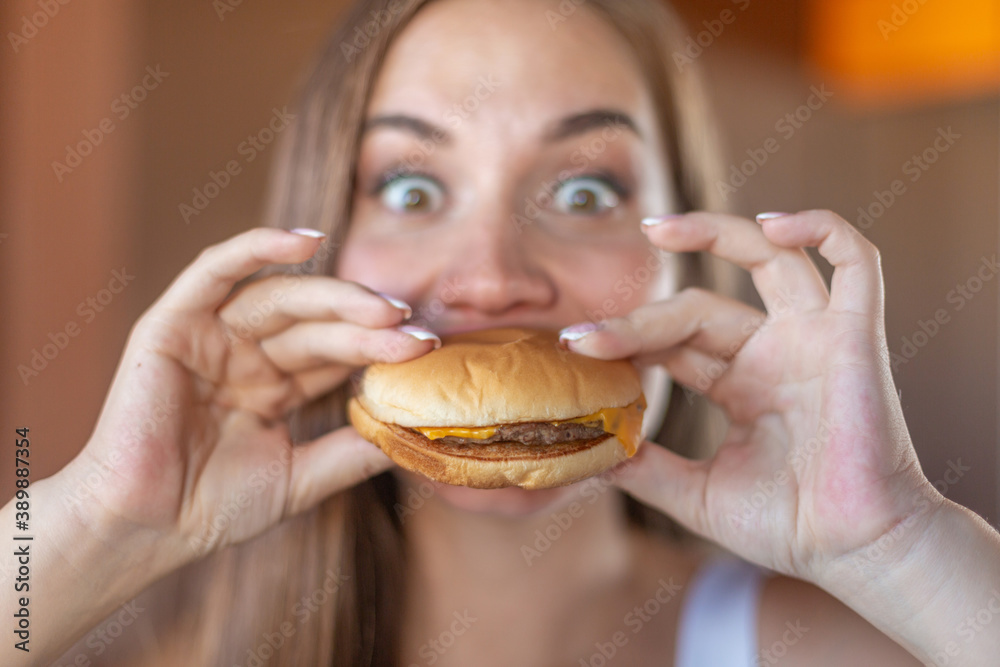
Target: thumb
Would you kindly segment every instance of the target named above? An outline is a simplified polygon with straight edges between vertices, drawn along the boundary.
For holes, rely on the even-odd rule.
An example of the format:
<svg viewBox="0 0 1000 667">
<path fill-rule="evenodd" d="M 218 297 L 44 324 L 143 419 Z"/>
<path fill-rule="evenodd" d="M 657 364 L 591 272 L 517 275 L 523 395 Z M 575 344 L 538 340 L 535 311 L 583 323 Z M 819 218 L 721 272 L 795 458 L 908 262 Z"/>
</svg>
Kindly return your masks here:
<svg viewBox="0 0 1000 667">
<path fill-rule="evenodd" d="M 706 512 L 705 492 L 707 483 L 708 462 L 687 459 L 658 444 L 646 441 L 634 456 L 614 468 L 615 476 L 614 484 L 637 500 L 670 516 L 688 529 L 700 535 L 706 536 L 709 527 Z"/>
<path fill-rule="evenodd" d="M 375 445 L 363 439 L 352 426 L 346 426 L 318 438 L 309 443 L 294 448 L 290 472 L 291 476 L 286 507 L 288 516 L 310 509 L 329 496 L 351 487 L 393 467 L 394 463 Z"/>
</svg>

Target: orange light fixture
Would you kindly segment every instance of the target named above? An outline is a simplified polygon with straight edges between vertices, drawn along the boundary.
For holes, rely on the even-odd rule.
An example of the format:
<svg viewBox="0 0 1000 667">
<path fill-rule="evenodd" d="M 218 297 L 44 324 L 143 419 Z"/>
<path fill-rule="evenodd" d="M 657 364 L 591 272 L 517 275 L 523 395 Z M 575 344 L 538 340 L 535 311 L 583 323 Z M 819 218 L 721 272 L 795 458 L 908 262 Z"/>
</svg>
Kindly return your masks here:
<svg viewBox="0 0 1000 667">
<path fill-rule="evenodd" d="M 1000 0 L 809 0 L 807 49 L 810 60 L 845 101 L 867 106 L 887 106 L 959 99 L 1000 94 Z"/>
</svg>

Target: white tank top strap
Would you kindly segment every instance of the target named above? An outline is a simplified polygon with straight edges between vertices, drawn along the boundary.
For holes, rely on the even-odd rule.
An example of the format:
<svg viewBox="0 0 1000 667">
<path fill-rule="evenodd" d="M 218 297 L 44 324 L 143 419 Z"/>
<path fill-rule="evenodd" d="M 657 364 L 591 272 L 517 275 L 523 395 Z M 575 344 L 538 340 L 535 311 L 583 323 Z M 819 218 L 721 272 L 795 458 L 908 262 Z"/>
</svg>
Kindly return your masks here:
<svg viewBox="0 0 1000 667">
<path fill-rule="evenodd" d="M 721 557 L 711 560 L 702 566 L 691 582 L 683 603 L 679 621 L 675 667 L 751 667 L 758 664 L 757 616 L 763 579 L 771 573 L 747 562 L 731 557 Z"/>
</svg>

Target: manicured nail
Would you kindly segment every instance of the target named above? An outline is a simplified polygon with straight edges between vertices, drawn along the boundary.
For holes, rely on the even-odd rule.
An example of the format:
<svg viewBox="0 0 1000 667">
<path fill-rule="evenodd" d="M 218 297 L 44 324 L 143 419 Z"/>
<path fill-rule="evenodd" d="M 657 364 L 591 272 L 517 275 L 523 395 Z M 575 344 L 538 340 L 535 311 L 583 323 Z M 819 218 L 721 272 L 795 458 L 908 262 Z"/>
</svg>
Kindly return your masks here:
<svg viewBox="0 0 1000 667">
<path fill-rule="evenodd" d="M 591 322 L 586 322 L 573 325 L 560 330 L 559 337 L 560 342 L 572 342 L 577 341 L 589 334 L 601 329 L 601 325 Z"/>
<path fill-rule="evenodd" d="M 437 349 L 441 347 L 442 343 L 441 339 L 431 331 L 418 327 L 410 325 L 406 325 L 398 327 L 399 331 L 410 335 L 419 340 L 424 341 L 430 340 L 434 342 L 434 348 Z"/>
<path fill-rule="evenodd" d="M 412 315 L 412 308 L 404 301 L 380 292 L 376 292 L 376 294 L 384 299 L 398 309 L 405 313 L 404 319 L 409 319 Z"/>
<path fill-rule="evenodd" d="M 312 238 L 322 239 L 326 237 L 327 235 L 321 231 L 309 228 L 295 228 L 290 231 L 291 233 Z"/>
<path fill-rule="evenodd" d="M 781 212 L 768 212 L 764 213 L 761 213 L 756 216 L 756 222 L 761 223 L 767 220 L 778 218 L 790 215 L 789 213 Z"/>
<path fill-rule="evenodd" d="M 667 215 L 646 217 L 641 220 L 641 225 L 647 227 L 656 225 L 683 217 L 684 214 L 669 214 Z"/>
</svg>

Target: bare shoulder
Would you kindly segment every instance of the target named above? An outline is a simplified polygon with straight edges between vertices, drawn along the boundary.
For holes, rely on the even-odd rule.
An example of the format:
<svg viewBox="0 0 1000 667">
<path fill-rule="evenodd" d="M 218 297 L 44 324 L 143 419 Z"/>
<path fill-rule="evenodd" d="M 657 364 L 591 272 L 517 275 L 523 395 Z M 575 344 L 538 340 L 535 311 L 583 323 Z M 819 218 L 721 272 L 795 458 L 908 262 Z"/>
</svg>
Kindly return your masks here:
<svg viewBox="0 0 1000 667">
<path fill-rule="evenodd" d="M 820 588 L 801 580 L 783 576 L 775 576 L 768 579 L 763 586 L 759 618 L 759 664 L 781 664 L 837 667 L 847 664 L 867 664 L 889 667 L 918 666 L 922 663 L 841 602 Z"/>
</svg>

